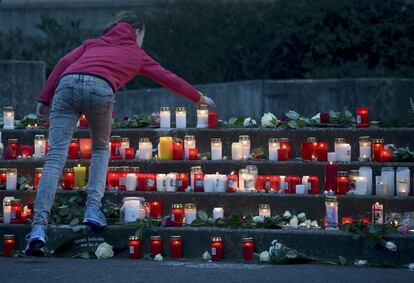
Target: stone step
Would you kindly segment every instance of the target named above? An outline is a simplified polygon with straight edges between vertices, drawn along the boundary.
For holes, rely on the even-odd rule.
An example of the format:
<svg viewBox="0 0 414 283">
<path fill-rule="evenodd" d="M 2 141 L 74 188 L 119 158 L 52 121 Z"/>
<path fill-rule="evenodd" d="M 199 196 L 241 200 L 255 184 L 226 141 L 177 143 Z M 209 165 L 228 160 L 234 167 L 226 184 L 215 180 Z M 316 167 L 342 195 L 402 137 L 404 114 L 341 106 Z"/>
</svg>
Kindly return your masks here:
<svg viewBox="0 0 414 283">
<path fill-rule="evenodd" d="M 344 256 L 347 260 L 364 259 L 370 263 L 383 264 L 407 264 L 414 261 L 414 232 L 406 235 L 396 234 L 390 234 L 384 239 L 394 242 L 398 247 L 398 252 L 392 253 L 380 247 L 373 247 L 369 241 L 365 239 L 355 240 L 350 233 L 339 230 L 327 231 L 322 229 L 316 230 L 286 230 L 256 229 L 234 229 L 203 227 L 161 228 L 155 227 L 149 231 L 149 235 L 160 235 L 163 240 L 163 252 L 164 256 L 170 257 L 169 239 L 171 235 L 178 235 L 182 237 L 183 243 L 183 257 L 188 258 L 200 258 L 203 252 L 208 251 L 210 246 L 210 240 L 212 236 L 221 236 L 224 243 L 224 260 L 242 260 L 242 237 L 253 237 L 257 252 L 267 250 L 274 239 L 278 240 L 289 247 L 297 250 L 297 251 L 316 258 L 338 260 L 339 256 Z M 131 225 L 127 226 L 110 226 L 102 233 L 93 233 L 84 226 L 75 232 L 70 226 L 59 226 L 49 227 L 48 234 L 48 249 L 54 251 L 56 255 L 64 255 L 68 256 L 76 254 L 81 251 L 80 245 L 91 245 L 90 250 L 94 250 L 101 242 L 105 241 L 114 247 L 115 256 L 127 257 L 127 249 L 128 237 L 136 233 L 138 226 Z M 0 224 L 0 238 L 5 234 L 15 234 L 17 241 L 17 248 L 24 249 L 25 243 L 24 239 L 30 228 L 28 225 L 10 225 Z M 148 252 L 148 236 L 142 243 L 142 253 Z M 1 250 L 3 244 L 1 240 L 0 245 Z"/>
<path fill-rule="evenodd" d="M 325 215 L 325 195 L 286 195 L 259 193 L 201 193 L 187 192 L 183 193 L 159 192 L 106 192 L 104 198 L 121 206 L 123 198 L 129 196 L 139 196 L 150 202 L 157 201 L 162 203 L 163 211 L 164 216 L 171 214 L 171 205 L 175 203 L 195 203 L 198 210 L 204 210 L 211 216 L 214 207 L 224 207 L 224 212 L 225 218 L 235 214 L 250 215 L 258 215 L 258 208 L 259 204 L 271 204 L 272 215 L 282 215 L 287 209 L 296 215 L 304 211 L 309 219 L 317 220 L 320 226 L 323 224 L 323 219 Z M 399 197 L 375 196 L 338 196 L 339 208 L 339 219 L 344 216 L 351 216 L 356 220 L 362 216 L 366 216 L 370 217 L 372 205 L 376 202 L 380 202 L 384 207 L 384 215 L 390 212 L 397 212 L 402 213 L 414 210 L 414 197 L 412 196 L 403 198 Z M 23 203 L 34 201 L 36 195 L 36 191 L 0 191 L 0 200 L 7 196 L 13 196 L 16 198 L 22 199 Z M 78 194 L 78 191 L 68 191 L 58 190 L 57 197 L 70 197 Z M 86 195 L 86 192 L 81 192 L 82 197 Z"/>
<path fill-rule="evenodd" d="M 292 157 L 300 157 L 301 151 L 301 142 L 305 141 L 309 137 L 315 137 L 322 141 L 327 141 L 329 144 L 329 151 L 333 151 L 335 138 L 346 138 L 352 147 L 352 159 L 357 161 L 359 154 L 359 146 L 358 142 L 360 136 L 369 136 L 372 138 L 384 138 L 386 143 L 391 143 L 401 147 L 409 146 L 414 149 L 414 128 L 367 128 L 363 129 L 353 128 L 306 128 L 290 130 L 279 128 L 271 129 L 253 128 L 230 128 L 208 129 L 197 129 L 193 128 L 183 129 L 162 129 L 145 128 L 141 129 L 113 129 L 111 135 L 118 135 L 130 138 L 131 146 L 138 148 L 138 139 L 144 137 L 149 137 L 154 146 L 158 144 L 160 136 L 172 136 L 182 138 L 186 135 L 195 135 L 199 152 L 203 152 L 210 151 L 210 143 L 212 138 L 221 138 L 223 142 L 223 155 L 231 155 L 231 143 L 237 141 L 240 135 L 250 135 L 252 148 L 261 147 L 267 150 L 267 147 L 269 138 L 277 138 L 286 137 L 291 139 L 292 143 Z M 39 134 L 47 135 L 47 130 L 41 129 L 28 129 L 24 130 L 2 130 L 3 144 L 10 138 L 18 138 L 22 144 L 33 144 L 34 135 Z M 89 137 L 89 130 L 79 129 L 74 132 L 74 137 Z"/>
</svg>

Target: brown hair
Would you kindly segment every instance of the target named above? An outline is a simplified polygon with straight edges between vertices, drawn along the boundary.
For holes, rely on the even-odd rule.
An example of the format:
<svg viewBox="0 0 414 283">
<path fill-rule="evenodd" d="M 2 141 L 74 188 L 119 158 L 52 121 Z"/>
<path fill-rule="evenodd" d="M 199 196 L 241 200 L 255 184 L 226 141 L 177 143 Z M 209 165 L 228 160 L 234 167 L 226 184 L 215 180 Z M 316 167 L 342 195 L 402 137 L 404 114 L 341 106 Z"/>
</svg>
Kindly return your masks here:
<svg viewBox="0 0 414 283">
<path fill-rule="evenodd" d="M 128 23 L 133 29 L 137 29 L 141 31 L 144 27 L 144 23 L 142 19 L 138 15 L 133 12 L 128 10 L 124 10 L 117 13 L 113 20 L 105 26 L 105 27 L 102 34 L 106 33 L 115 26 L 119 23 L 122 22 Z"/>
</svg>

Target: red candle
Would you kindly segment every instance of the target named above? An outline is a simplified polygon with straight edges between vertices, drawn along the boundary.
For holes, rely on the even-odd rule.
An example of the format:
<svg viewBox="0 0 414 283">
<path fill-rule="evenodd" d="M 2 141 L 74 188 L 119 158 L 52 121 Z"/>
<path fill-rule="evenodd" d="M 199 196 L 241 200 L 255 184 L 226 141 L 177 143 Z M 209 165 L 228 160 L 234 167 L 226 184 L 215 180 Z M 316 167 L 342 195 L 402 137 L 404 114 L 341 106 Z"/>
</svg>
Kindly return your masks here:
<svg viewBox="0 0 414 283">
<path fill-rule="evenodd" d="M 89 128 L 89 126 L 85 115 L 83 114 L 82 114 L 79 119 L 79 126 L 81 129 L 85 129 Z"/>
<path fill-rule="evenodd" d="M 183 144 L 181 139 L 174 139 L 173 144 L 173 160 L 182 160 L 183 158 Z"/>
<path fill-rule="evenodd" d="M 326 142 L 318 142 L 316 149 L 316 154 L 318 162 L 319 161 L 327 161 L 328 145 L 328 143 Z"/>
<path fill-rule="evenodd" d="M 324 167 L 324 189 L 328 191 L 333 190 L 331 191 L 336 191 L 337 183 L 338 165 L 331 162 L 329 164 L 325 164 Z"/>
<path fill-rule="evenodd" d="M 132 259 L 137 259 L 141 258 L 141 240 L 139 236 L 131 236 L 130 235 L 128 244 L 129 248 L 129 258 Z"/>
<path fill-rule="evenodd" d="M 149 203 L 149 214 L 150 218 L 157 219 L 161 219 L 162 217 L 162 203 L 160 202 L 154 201 Z"/>
<path fill-rule="evenodd" d="M 204 173 L 199 172 L 195 172 L 193 176 L 194 176 L 194 192 L 204 192 Z"/>
<path fill-rule="evenodd" d="M 318 194 L 319 190 L 319 180 L 318 176 L 309 176 L 308 181 L 310 184 L 310 188 L 308 192 L 310 194 Z"/>
<path fill-rule="evenodd" d="M 121 143 L 121 139 L 122 140 L 120 136 L 112 136 L 110 141 L 111 145 L 111 155 L 110 159 L 114 160 L 121 159 L 122 159 L 120 152 Z"/>
<path fill-rule="evenodd" d="M 189 160 L 198 160 L 198 149 L 196 148 L 189 148 Z"/>
<path fill-rule="evenodd" d="M 45 144 L 45 156 L 47 156 L 48 152 L 48 142 L 46 139 Z"/>
<path fill-rule="evenodd" d="M 4 256 L 7 257 L 12 257 L 14 249 L 16 243 L 15 236 L 12 234 L 5 234 L 3 237 L 3 242 Z"/>
<path fill-rule="evenodd" d="M 15 199 L 11 200 L 11 214 L 10 223 L 13 224 L 17 224 L 22 223 L 22 207 L 21 200 L 19 199 Z"/>
<path fill-rule="evenodd" d="M 178 259 L 178 258 L 182 258 L 183 254 L 183 252 L 182 241 L 181 236 L 171 236 L 170 238 L 170 242 L 171 258 Z"/>
<path fill-rule="evenodd" d="M 344 216 L 343 218 L 342 216 L 342 223 L 343 225 L 347 224 L 351 224 L 353 223 L 353 219 L 352 217 L 348 217 Z"/>
<path fill-rule="evenodd" d="M 70 144 L 69 145 L 68 155 L 68 159 L 78 159 L 79 157 L 79 153 L 78 155 L 79 149 L 79 140 L 75 138 L 73 139 L 72 139 Z"/>
<path fill-rule="evenodd" d="M 359 222 L 360 220 L 360 223 L 364 225 L 368 225 L 370 222 L 369 217 L 360 217 Z"/>
<path fill-rule="evenodd" d="M 91 157 L 91 151 L 92 143 L 90 138 L 82 138 L 79 140 L 80 154 L 80 158 L 83 159 L 90 159 Z"/>
<path fill-rule="evenodd" d="M 132 147 L 127 147 L 129 148 L 125 148 L 125 159 L 129 159 L 130 160 L 134 159 L 135 155 L 135 149 Z"/>
<path fill-rule="evenodd" d="M 144 173 L 136 173 L 137 179 L 137 191 L 145 191 L 145 184 L 146 174 Z"/>
<path fill-rule="evenodd" d="M 378 162 L 380 162 L 381 158 L 380 157 L 381 155 L 381 151 L 384 150 L 384 139 L 373 139 L 372 143 L 373 151 L 373 161 Z"/>
<path fill-rule="evenodd" d="M 118 175 L 119 179 L 119 184 L 118 189 L 124 191 L 126 190 L 126 177 L 130 170 L 131 169 L 127 166 L 123 166 L 119 167 Z"/>
<path fill-rule="evenodd" d="M 219 261 L 223 259 L 223 242 L 221 237 L 213 237 L 212 236 L 210 245 L 211 249 L 211 257 L 213 261 Z"/>
<path fill-rule="evenodd" d="M 235 193 L 237 191 L 238 185 L 238 176 L 234 174 L 234 172 L 231 173 L 231 174 L 227 176 L 227 183 L 226 192 L 231 193 Z"/>
<path fill-rule="evenodd" d="M 159 254 L 162 254 L 162 249 L 163 249 L 161 236 L 157 236 L 159 235 L 155 236 L 151 236 L 150 241 L 150 251 L 151 255 L 155 256 Z"/>
<path fill-rule="evenodd" d="M 247 238 L 243 238 L 242 246 L 243 250 L 243 256 L 244 260 L 248 261 L 252 260 L 255 247 L 255 245 L 253 239 L 254 238 L 249 237 Z"/>
<path fill-rule="evenodd" d="M 0 184 L 6 184 L 7 176 L 7 169 L 5 168 L 0 168 Z"/>
<path fill-rule="evenodd" d="M 387 149 L 383 149 L 382 151 L 381 149 L 380 156 L 380 162 L 390 162 L 391 160 L 392 153 L 391 150 Z"/>
<path fill-rule="evenodd" d="M 64 168 L 63 173 L 63 181 L 62 188 L 65 190 L 73 190 L 74 186 L 74 169 L 72 168 Z"/>
<path fill-rule="evenodd" d="M 357 127 L 360 128 L 364 128 L 368 127 L 369 123 L 368 112 L 368 108 L 362 107 L 364 108 L 360 107 L 362 108 L 356 108 L 357 123 Z"/>
<path fill-rule="evenodd" d="M 285 160 L 291 159 L 291 143 L 289 139 L 290 138 L 281 138 L 279 139 L 280 149 L 284 149 L 287 150 L 287 158 Z M 278 154 L 278 158 L 280 161 L 280 154 L 279 156 Z M 282 151 L 281 153 L 283 154 L 284 152 Z M 279 154 L 279 150 L 278 153 Z"/>
<path fill-rule="evenodd" d="M 119 177 L 118 173 L 119 169 L 118 167 L 110 167 L 108 168 L 107 177 L 107 187 L 108 189 L 112 188 L 116 188 L 119 187 Z"/>
<path fill-rule="evenodd" d="M 278 161 L 285 161 L 289 160 L 289 156 L 288 151 L 286 148 L 279 148 L 278 150 L 277 148 L 278 157 Z"/>
<path fill-rule="evenodd" d="M 20 154 L 21 156 L 26 158 L 29 157 L 33 156 L 33 146 L 27 145 L 21 145 L 20 148 Z"/>
<path fill-rule="evenodd" d="M 145 188 L 144 186 L 145 191 L 156 191 L 156 174 L 146 174 L 145 177 Z"/>
<path fill-rule="evenodd" d="M 177 192 L 185 192 L 188 186 L 188 174 L 186 173 L 178 173 L 177 176 L 176 182 L 177 188 Z"/>
<path fill-rule="evenodd" d="M 216 112 L 209 112 L 208 115 L 208 127 L 211 128 L 217 128 L 218 126 L 218 113 Z"/>
<path fill-rule="evenodd" d="M 286 191 L 285 189 L 285 193 L 290 194 L 295 194 L 296 192 L 296 185 L 301 184 L 301 181 L 299 176 L 286 176 L 285 181 L 288 185 L 288 187 Z"/>
<path fill-rule="evenodd" d="M 19 140 L 17 139 L 9 139 L 8 142 L 8 146 L 11 147 L 12 151 L 10 155 L 11 158 L 6 158 L 6 156 L 5 155 L 5 159 L 17 159 L 18 154 L 19 150 Z"/>
<path fill-rule="evenodd" d="M 173 227 L 181 227 L 183 224 L 184 209 L 182 204 L 172 204 L 171 219 L 171 220 L 173 223 Z"/>
<path fill-rule="evenodd" d="M 339 171 L 337 177 L 337 185 L 336 194 L 343 195 L 344 195 L 348 192 L 349 188 L 349 175 L 347 171 Z"/>
<path fill-rule="evenodd" d="M 314 137 L 309 137 L 306 142 L 303 142 L 301 146 L 302 161 L 303 160 L 312 160 L 316 159 L 317 152 L 317 145 L 318 147 L 317 139 Z"/>
<path fill-rule="evenodd" d="M 39 184 L 42 173 L 43 168 L 35 168 L 35 172 L 34 183 L 33 185 L 34 189 L 37 189 Z"/>
<path fill-rule="evenodd" d="M 266 177 L 267 176 L 257 176 L 256 180 L 256 184 L 255 186 L 257 191 L 260 191 L 265 190 L 264 185 Z"/>
</svg>

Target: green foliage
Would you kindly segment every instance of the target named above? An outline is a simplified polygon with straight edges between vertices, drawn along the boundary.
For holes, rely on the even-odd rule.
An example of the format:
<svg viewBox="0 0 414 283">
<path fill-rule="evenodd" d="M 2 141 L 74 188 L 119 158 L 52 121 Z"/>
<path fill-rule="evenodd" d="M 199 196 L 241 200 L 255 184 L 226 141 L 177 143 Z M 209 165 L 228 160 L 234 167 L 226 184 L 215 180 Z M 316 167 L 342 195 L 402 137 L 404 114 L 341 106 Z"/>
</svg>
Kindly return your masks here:
<svg viewBox="0 0 414 283">
<path fill-rule="evenodd" d="M 329 0 L 265 1 L 199 1 L 179 0 L 172 3 L 162 2 L 146 20 L 147 35 L 144 45 L 147 52 L 163 65 L 194 83 L 202 83 L 256 79 L 371 77 L 413 77 L 414 57 L 414 7 L 412 2 L 401 0 L 380 1 L 372 0 L 337 0 L 334 5 Z M 50 18 L 44 18 L 38 28 L 44 32 L 45 37 L 25 37 L 19 30 L 9 34 L 0 34 L 0 58 L 45 60 L 49 73 L 59 58 L 78 45 L 89 36 L 98 36 L 100 31 L 91 32 L 83 29 L 80 21 L 62 23 Z M 136 79 L 127 86 L 130 88 L 156 85 L 145 79 Z"/>
<path fill-rule="evenodd" d="M 73 226 L 80 224 L 83 217 L 85 199 L 83 195 L 79 194 L 78 195 L 69 197 L 56 197 L 51 211 L 51 217 L 50 222 L 57 225 L 66 224 Z"/>
</svg>

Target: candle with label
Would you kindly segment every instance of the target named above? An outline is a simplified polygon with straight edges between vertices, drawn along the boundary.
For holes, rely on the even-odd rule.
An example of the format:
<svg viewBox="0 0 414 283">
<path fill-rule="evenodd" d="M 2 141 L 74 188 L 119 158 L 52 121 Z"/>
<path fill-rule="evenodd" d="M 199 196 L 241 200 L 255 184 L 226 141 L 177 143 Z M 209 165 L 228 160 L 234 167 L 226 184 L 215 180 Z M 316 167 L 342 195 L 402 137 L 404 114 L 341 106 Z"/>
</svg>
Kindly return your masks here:
<svg viewBox="0 0 414 283">
<path fill-rule="evenodd" d="M 75 187 L 78 188 L 84 188 L 86 185 L 86 167 L 82 166 L 79 163 L 78 166 L 74 167 L 75 179 Z"/>
<path fill-rule="evenodd" d="M 12 107 L 4 107 L 3 114 L 3 128 L 6 129 L 13 129 L 15 128 L 14 123 L 14 108 Z"/>
<path fill-rule="evenodd" d="M 184 107 L 176 107 L 176 128 L 186 128 L 187 123 L 186 122 L 186 108 Z"/>
<path fill-rule="evenodd" d="M 239 142 L 241 146 L 242 154 L 242 158 L 245 159 L 249 159 L 250 157 L 250 152 L 251 146 L 250 137 L 247 135 L 241 135 L 239 138 Z"/>
<path fill-rule="evenodd" d="M 140 138 L 139 141 L 138 160 L 151 160 L 152 158 L 152 152 L 153 148 L 152 144 L 149 139 L 150 138 Z"/>
<path fill-rule="evenodd" d="M 167 128 L 165 129 L 171 128 L 171 115 L 170 108 L 168 107 L 161 107 L 160 110 L 160 128 Z"/>
<path fill-rule="evenodd" d="M 166 186 L 167 182 L 166 177 L 167 179 L 166 174 L 157 174 L 156 177 L 156 187 L 158 192 L 165 192 L 166 190 Z"/>
<path fill-rule="evenodd" d="M 110 143 L 111 155 L 110 159 L 115 160 L 121 159 L 120 151 L 121 143 L 121 139 L 123 139 L 119 136 L 111 136 Z"/>
<path fill-rule="evenodd" d="M 211 141 L 211 160 L 221 160 L 222 158 L 222 142 L 220 138 L 213 138 Z"/>
<path fill-rule="evenodd" d="M 308 185 L 308 193 L 311 194 L 318 194 L 319 190 L 319 177 L 317 176 L 309 176 L 308 181 L 308 182 L 310 185 L 310 186 Z"/>
<path fill-rule="evenodd" d="M 193 191 L 196 192 L 204 192 L 204 173 L 200 172 L 195 172 L 193 175 L 194 184 L 194 188 Z"/>
<path fill-rule="evenodd" d="M 208 117 L 208 127 L 211 128 L 217 128 L 218 126 L 218 113 L 216 112 L 210 112 L 209 110 Z"/>
<path fill-rule="evenodd" d="M 4 197 L 3 202 L 3 223 L 5 224 L 9 224 L 11 219 L 11 200 L 15 199 L 13 198 L 15 197 Z"/>
<path fill-rule="evenodd" d="M 69 145 L 68 155 L 68 159 L 78 159 L 79 157 L 78 153 L 79 151 L 79 140 L 77 138 L 73 138 L 75 139 L 72 139 L 70 144 Z"/>
<path fill-rule="evenodd" d="M 239 179 L 238 177 L 239 182 L 238 191 L 241 192 L 247 192 L 254 191 L 255 189 L 255 179 L 253 175 L 249 173 L 247 169 L 240 169 L 239 172 Z"/>
<path fill-rule="evenodd" d="M 129 258 L 132 259 L 137 259 L 141 258 L 141 238 L 138 236 L 130 236 L 129 239 L 128 243 L 129 251 Z"/>
<path fill-rule="evenodd" d="M 286 182 L 287 186 L 285 193 L 290 194 L 295 194 L 296 192 L 296 186 L 300 184 L 301 182 L 301 178 L 298 176 L 286 176 L 284 181 Z"/>
<path fill-rule="evenodd" d="M 194 191 L 195 185 L 195 183 L 194 174 L 199 173 L 203 173 L 201 166 L 193 166 L 192 168 L 191 166 L 190 178 L 190 182 L 191 190 Z"/>
<path fill-rule="evenodd" d="M 162 254 L 163 247 L 162 240 L 161 236 L 156 235 L 150 237 L 150 254 L 153 256 L 155 256 L 159 254 Z"/>
<path fill-rule="evenodd" d="M 343 195 L 344 195 L 348 192 L 349 188 L 349 172 L 347 171 L 338 171 L 337 178 L 337 183 L 336 194 Z"/>
<path fill-rule="evenodd" d="M 384 143 L 384 139 L 380 138 L 381 139 L 373 139 L 372 141 L 373 161 L 378 162 L 382 161 L 381 160 L 380 158 L 381 152 L 385 147 Z"/>
<path fill-rule="evenodd" d="M 180 227 L 183 225 L 184 217 L 184 212 L 183 205 L 181 204 L 172 204 L 171 216 L 171 220 L 173 223 L 173 227 Z"/>
<path fill-rule="evenodd" d="M 349 143 L 346 143 L 346 140 L 343 138 L 336 138 L 335 141 L 335 146 L 336 160 L 340 162 L 350 162 L 351 160 L 351 147 Z"/>
<path fill-rule="evenodd" d="M 196 148 L 196 141 L 195 136 L 191 135 L 186 135 L 184 138 L 184 155 L 186 160 L 190 159 L 189 158 L 189 149 L 192 148 Z"/>
<path fill-rule="evenodd" d="M 306 142 L 302 142 L 301 147 L 301 152 L 302 160 L 316 160 L 317 158 L 317 145 L 318 147 L 317 138 L 315 137 L 309 137 Z"/>
<path fill-rule="evenodd" d="M 279 149 L 279 140 L 275 138 L 270 138 L 268 143 L 269 159 L 271 161 L 277 161 L 278 159 L 278 154 L 277 150 Z"/>
<path fill-rule="evenodd" d="M 266 217 L 271 217 L 271 206 L 268 204 L 259 204 L 259 216 Z"/>
<path fill-rule="evenodd" d="M 44 135 L 35 135 L 34 140 L 34 158 L 41 158 L 45 156 L 45 144 L 46 140 Z"/>
<path fill-rule="evenodd" d="M 74 169 L 72 168 L 64 168 L 63 171 L 63 179 L 62 188 L 65 190 L 73 190 L 75 183 Z"/>
<path fill-rule="evenodd" d="M 211 259 L 214 261 L 219 261 L 223 259 L 223 241 L 221 237 L 213 237 L 212 236 L 210 245 L 211 251 Z"/>
<path fill-rule="evenodd" d="M 183 254 L 183 242 L 181 238 L 181 236 L 177 236 L 173 235 L 170 238 L 170 242 L 171 258 L 175 259 L 182 258 Z"/>
<path fill-rule="evenodd" d="M 242 160 L 243 158 L 243 153 L 241 144 L 238 142 L 233 142 L 232 145 L 232 160 Z"/>
<path fill-rule="evenodd" d="M 145 174 L 144 190 L 147 191 L 155 191 L 157 190 L 156 183 L 156 174 Z"/>
<path fill-rule="evenodd" d="M 20 199 L 12 199 L 11 202 L 11 212 L 10 223 L 13 224 L 18 224 L 22 223 L 22 213 L 23 207 Z"/>
<path fill-rule="evenodd" d="M 337 229 L 338 227 L 338 202 L 336 197 L 328 196 L 326 199 L 325 203 L 326 207 L 326 229 Z"/>
<path fill-rule="evenodd" d="M 207 128 L 208 126 L 208 115 L 209 113 L 207 105 L 203 104 L 199 104 L 197 108 L 197 128 Z"/>
<path fill-rule="evenodd" d="M 371 159 L 371 150 L 372 146 L 370 137 L 368 136 L 361 136 L 359 139 L 359 161 L 370 161 Z"/>
<path fill-rule="evenodd" d="M 158 156 L 160 160 L 172 160 L 173 142 L 173 141 L 172 137 L 167 136 L 165 137 L 160 137 L 160 141 L 159 150 Z"/>
<path fill-rule="evenodd" d="M 194 203 L 186 203 L 184 207 L 184 223 L 187 225 L 191 225 L 191 224 L 195 219 L 196 221 L 197 213 L 196 204 Z"/>
<path fill-rule="evenodd" d="M 167 192 L 175 192 L 177 189 L 177 173 L 168 173 L 166 176 L 166 187 L 165 187 Z"/>
<path fill-rule="evenodd" d="M 121 144 L 119 149 L 120 151 L 121 158 L 125 160 L 126 159 L 125 154 L 125 150 L 127 147 L 128 149 L 130 144 L 129 142 L 129 138 L 125 137 L 122 137 L 121 140 Z"/>
<path fill-rule="evenodd" d="M 188 185 L 188 174 L 186 173 L 178 173 L 177 175 L 177 179 L 176 183 L 177 187 L 177 192 L 183 192 L 187 189 Z"/>
<path fill-rule="evenodd" d="M 357 126 L 359 128 L 365 128 L 369 126 L 368 109 L 369 108 L 363 107 L 358 107 L 360 108 L 356 108 Z"/>
<path fill-rule="evenodd" d="M 384 223 L 383 206 L 383 205 L 378 202 L 377 202 L 372 205 L 372 223 L 378 224 L 382 224 Z"/>
<path fill-rule="evenodd" d="M 6 190 L 16 190 L 17 186 L 17 169 L 15 168 L 9 168 L 7 169 L 6 182 Z"/>
<path fill-rule="evenodd" d="M 231 193 L 233 193 L 237 191 L 238 185 L 238 176 L 232 172 L 227 177 L 227 185 L 226 192 Z"/>
</svg>

